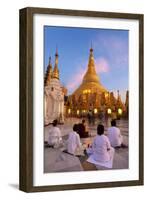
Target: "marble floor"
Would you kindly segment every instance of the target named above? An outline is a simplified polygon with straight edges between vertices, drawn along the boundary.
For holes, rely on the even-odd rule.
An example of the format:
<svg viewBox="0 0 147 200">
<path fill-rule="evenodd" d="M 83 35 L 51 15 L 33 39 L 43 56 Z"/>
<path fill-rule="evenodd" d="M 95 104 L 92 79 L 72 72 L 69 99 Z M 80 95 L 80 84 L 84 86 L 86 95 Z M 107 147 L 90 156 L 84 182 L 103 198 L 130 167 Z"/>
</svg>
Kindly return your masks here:
<svg viewBox="0 0 147 200">
<path fill-rule="evenodd" d="M 44 173 L 57 172 L 82 171 L 87 169 L 83 166 L 83 164 L 87 158 L 85 155 L 78 157 L 73 156 L 62 152 L 62 148 L 57 149 L 47 148 L 45 146 L 44 151 Z M 129 152 L 128 154 L 129 148 L 124 148 L 126 149 L 119 149 L 115 150 L 115 153 L 113 163 L 113 169 L 127 169 L 129 166 Z M 63 125 L 58 125 L 61 131 L 62 136 L 64 141 L 68 138 L 68 134 L 72 131 L 73 124 L 78 123 L 82 120 L 81 119 L 75 118 L 69 118 L 71 119 L 67 119 Z M 117 125 L 120 129 L 123 136 L 124 142 L 127 146 L 129 141 L 128 139 L 129 137 L 128 128 L 128 121 L 126 120 L 117 120 Z M 95 125 L 88 125 L 89 129 L 89 134 L 90 132 L 91 137 L 83 139 L 81 139 L 82 144 L 86 145 L 91 143 L 96 133 L 97 124 L 100 122 L 96 121 L 95 120 Z M 48 132 L 51 126 L 51 125 L 44 127 L 44 141 L 48 141 Z M 107 129 L 110 123 L 109 122 L 105 123 L 104 121 L 105 129 L 105 134 L 107 134 Z M 106 170 L 105 168 L 100 166 L 98 169 L 101 170 Z M 94 170 L 93 166 L 90 170 Z"/>
</svg>

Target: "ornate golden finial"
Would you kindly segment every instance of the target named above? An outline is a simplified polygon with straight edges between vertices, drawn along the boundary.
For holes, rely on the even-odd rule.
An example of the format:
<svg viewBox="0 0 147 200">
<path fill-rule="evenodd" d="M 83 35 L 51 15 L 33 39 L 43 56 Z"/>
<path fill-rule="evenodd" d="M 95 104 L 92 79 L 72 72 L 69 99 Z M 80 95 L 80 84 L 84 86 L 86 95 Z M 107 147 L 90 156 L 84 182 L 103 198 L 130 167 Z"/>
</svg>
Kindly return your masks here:
<svg viewBox="0 0 147 200">
<path fill-rule="evenodd" d="M 53 78 L 55 78 L 59 79 L 59 75 L 58 62 L 58 56 L 59 58 L 57 47 L 56 47 L 55 60 L 55 64 L 53 72 Z"/>
<path fill-rule="evenodd" d="M 59 57 L 58 56 L 58 48 L 56 44 L 56 51 L 55 56 Z"/>
<path fill-rule="evenodd" d="M 91 45 L 90 52 L 89 56 L 88 67 L 86 74 L 84 75 L 83 82 L 97 82 L 95 83 L 99 82 L 99 78 L 96 73 L 94 59 L 93 52 L 92 43 Z"/>
<path fill-rule="evenodd" d="M 49 62 L 47 68 L 44 82 L 46 87 L 48 84 L 49 86 L 50 81 L 52 77 L 52 70 L 51 57 L 49 57 Z"/>
<path fill-rule="evenodd" d="M 92 46 L 92 42 L 91 40 L 91 44 L 90 53 L 90 58 L 93 58 L 94 60 L 93 55 L 93 50 Z"/>
<path fill-rule="evenodd" d="M 91 67 L 95 69 L 95 65 L 94 61 L 93 50 L 91 46 L 90 51 L 89 60 L 88 67 Z"/>
<path fill-rule="evenodd" d="M 49 69 L 52 69 L 51 58 L 51 57 L 50 55 L 48 65 Z"/>
<path fill-rule="evenodd" d="M 92 42 L 91 40 L 91 45 L 90 52 L 93 52 L 92 43 Z"/>
<path fill-rule="evenodd" d="M 118 98 L 119 96 L 119 90 L 117 90 Z"/>
</svg>

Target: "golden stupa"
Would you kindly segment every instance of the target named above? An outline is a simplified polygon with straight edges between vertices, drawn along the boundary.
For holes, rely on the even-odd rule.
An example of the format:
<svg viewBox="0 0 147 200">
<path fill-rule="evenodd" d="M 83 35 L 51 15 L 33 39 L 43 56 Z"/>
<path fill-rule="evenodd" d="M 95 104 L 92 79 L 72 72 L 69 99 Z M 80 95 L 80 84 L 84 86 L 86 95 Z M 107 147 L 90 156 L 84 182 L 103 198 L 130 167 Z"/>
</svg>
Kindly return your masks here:
<svg viewBox="0 0 147 200">
<path fill-rule="evenodd" d="M 85 74 L 83 78 L 82 84 L 79 87 L 79 88 L 72 94 L 78 96 L 82 94 L 91 93 L 99 93 L 99 94 L 104 92 L 108 92 L 107 91 L 102 85 L 101 86 L 100 79 L 97 74 L 95 69 L 95 65 L 93 53 L 93 49 L 91 47 L 90 52 L 88 66 L 87 72 Z"/>
<path fill-rule="evenodd" d="M 81 85 L 74 91 L 72 95 L 68 96 L 68 100 L 66 103 L 66 112 L 67 116 L 76 116 L 81 117 L 86 116 L 89 112 L 93 112 L 95 116 L 96 115 L 101 112 L 107 113 L 111 113 L 113 112 L 117 113 L 119 108 L 123 110 L 124 108 L 120 95 L 118 93 L 118 99 L 115 98 L 113 92 L 110 92 L 101 84 L 100 79 L 96 72 L 94 58 L 93 53 L 93 49 L 91 46 L 90 51 L 88 65 L 87 70 L 83 78 Z"/>
</svg>

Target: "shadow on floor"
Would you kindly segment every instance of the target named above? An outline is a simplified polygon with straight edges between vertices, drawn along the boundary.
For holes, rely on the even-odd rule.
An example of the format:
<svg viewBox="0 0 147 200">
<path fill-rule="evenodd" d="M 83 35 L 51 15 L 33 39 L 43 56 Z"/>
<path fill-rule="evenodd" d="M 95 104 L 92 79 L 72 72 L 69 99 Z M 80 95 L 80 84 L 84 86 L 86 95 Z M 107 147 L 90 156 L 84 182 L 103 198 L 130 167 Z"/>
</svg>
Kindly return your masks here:
<svg viewBox="0 0 147 200">
<path fill-rule="evenodd" d="M 9 183 L 8 185 L 14 189 L 20 190 L 19 189 L 19 185 L 14 183 Z"/>
</svg>

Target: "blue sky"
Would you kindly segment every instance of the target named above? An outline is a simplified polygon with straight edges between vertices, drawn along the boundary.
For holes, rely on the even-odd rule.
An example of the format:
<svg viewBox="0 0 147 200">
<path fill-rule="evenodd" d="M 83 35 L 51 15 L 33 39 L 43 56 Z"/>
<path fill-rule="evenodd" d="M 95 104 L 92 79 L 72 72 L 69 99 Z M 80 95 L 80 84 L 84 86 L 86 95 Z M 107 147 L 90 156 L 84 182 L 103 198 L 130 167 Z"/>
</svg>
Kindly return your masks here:
<svg viewBox="0 0 147 200">
<path fill-rule="evenodd" d="M 122 95 L 122 98 L 124 98 L 125 92 L 128 88 L 128 49 L 129 31 L 125 30 L 101 29 L 62 27 L 58 27 L 44 26 L 44 47 L 45 71 L 48 63 L 49 56 L 51 56 L 52 62 L 53 67 L 54 65 L 56 47 L 58 48 L 59 60 L 60 79 L 63 85 L 68 88 L 68 93 L 71 94 L 80 84 L 82 80 L 83 76 L 86 71 L 88 62 L 89 55 L 89 51 L 92 41 L 92 46 L 94 50 L 94 55 L 97 74 L 99 75 L 101 83 L 110 91 L 115 91 L 119 90 Z"/>
</svg>

